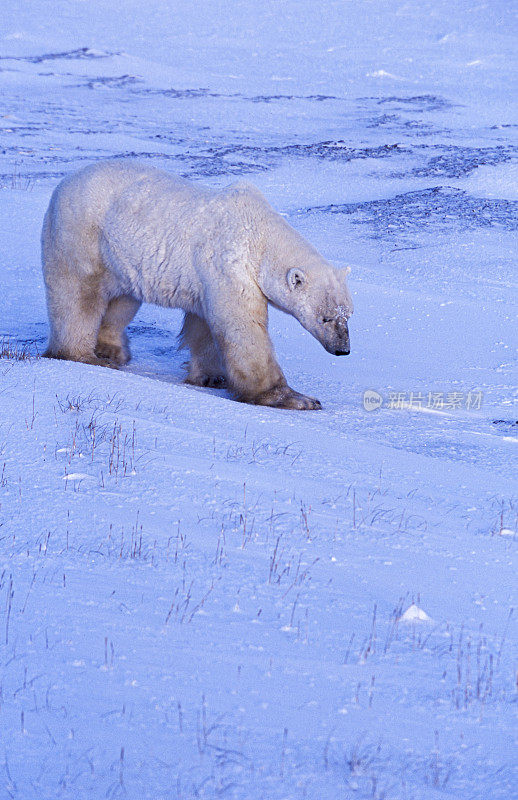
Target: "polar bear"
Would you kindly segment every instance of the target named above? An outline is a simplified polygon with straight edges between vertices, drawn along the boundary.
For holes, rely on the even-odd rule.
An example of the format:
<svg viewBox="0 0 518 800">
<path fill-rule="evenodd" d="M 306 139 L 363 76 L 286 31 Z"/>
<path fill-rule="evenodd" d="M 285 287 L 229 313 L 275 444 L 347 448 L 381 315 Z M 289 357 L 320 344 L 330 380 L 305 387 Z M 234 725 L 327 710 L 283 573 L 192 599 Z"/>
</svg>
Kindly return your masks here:
<svg viewBox="0 0 518 800">
<path fill-rule="evenodd" d="M 218 192 L 189 182 L 167 172 L 130 160 L 105 160 L 89 166 L 64 179 L 55 189 L 45 216 L 42 233 L 42 260 L 51 328 L 46 356 L 108 366 L 124 365 L 131 359 L 125 330 L 143 301 L 185 311 L 180 341 L 191 352 L 186 382 L 201 386 L 226 386 L 238 401 L 290 409 L 319 409 L 320 401 L 291 390 L 276 359 L 267 328 L 269 303 L 296 318 L 331 354 L 349 354 L 348 319 L 354 308 L 345 280 L 348 269 L 336 270 L 269 205 L 257 188 L 240 182 Z"/>
</svg>

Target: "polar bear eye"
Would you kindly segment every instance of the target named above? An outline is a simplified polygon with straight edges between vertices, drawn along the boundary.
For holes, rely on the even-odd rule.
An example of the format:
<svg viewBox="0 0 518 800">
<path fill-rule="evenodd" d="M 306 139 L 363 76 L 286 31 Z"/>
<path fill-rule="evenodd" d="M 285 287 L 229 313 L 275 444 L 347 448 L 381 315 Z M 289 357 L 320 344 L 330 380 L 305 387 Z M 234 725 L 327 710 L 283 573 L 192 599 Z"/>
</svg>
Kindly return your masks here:
<svg viewBox="0 0 518 800">
<path fill-rule="evenodd" d="M 332 317 L 325 317 L 325 316 L 321 318 L 322 323 L 326 324 L 334 321 L 334 318 Z"/>
</svg>

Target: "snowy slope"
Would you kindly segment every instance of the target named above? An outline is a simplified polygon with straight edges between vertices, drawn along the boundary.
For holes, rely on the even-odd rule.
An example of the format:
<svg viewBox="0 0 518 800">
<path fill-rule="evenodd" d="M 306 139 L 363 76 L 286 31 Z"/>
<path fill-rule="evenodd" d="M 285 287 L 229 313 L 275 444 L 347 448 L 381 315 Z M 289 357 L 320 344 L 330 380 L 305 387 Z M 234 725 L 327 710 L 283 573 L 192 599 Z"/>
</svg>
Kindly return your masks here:
<svg viewBox="0 0 518 800">
<path fill-rule="evenodd" d="M 110 11 L 100 2 L 43 2 L 9 3 L 0 38 L 1 137 L 0 298 L 0 738 L 0 799 L 42 800 L 117 797 L 154 800 L 227 797 L 251 800 L 366 798 L 404 800 L 514 798 L 518 793 L 516 695 L 516 547 L 518 539 L 516 372 L 516 116 L 510 87 L 515 63 L 510 3 L 427 2 L 206 3 L 130 2 Z M 51 191 L 61 176 L 98 157 L 136 155 L 216 187 L 246 176 L 330 261 L 353 266 L 350 282 L 355 302 L 349 359 L 333 359 L 292 319 L 273 311 L 270 324 L 279 359 L 293 388 L 319 397 L 325 409 L 318 413 L 287 412 L 236 404 L 224 392 L 186 387 L 176 341 L 181 314 L 145 306 L 130 329 L 134 361 L 119 372 L 39 358 L 48 328 L 39 260 L 39 228 Z M 366 389 L 380 393 L 383 407 L 368 413 L 362 403 Z"/>
</svg>

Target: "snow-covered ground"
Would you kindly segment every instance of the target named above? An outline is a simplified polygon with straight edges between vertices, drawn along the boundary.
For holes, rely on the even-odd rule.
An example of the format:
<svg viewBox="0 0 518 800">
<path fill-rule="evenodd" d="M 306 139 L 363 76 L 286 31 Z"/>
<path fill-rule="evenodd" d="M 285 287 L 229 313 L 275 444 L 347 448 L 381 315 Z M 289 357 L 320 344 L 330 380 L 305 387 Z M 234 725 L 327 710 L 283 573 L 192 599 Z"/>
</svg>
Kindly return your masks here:
<svg viewBox="0 0 518 800">
<path fill-rule="evenodd" d="M 0 646 L 0 800 L 228 798 L 243 800 L 413 800 L 513 798 L 518 796 L 516 630 L 518 518 L 516 376 L 516 237 L 518 196 L 512 80 L 516 68 L 512 3 L 449 1 L 296 2 L 127 0 L 113 9 L 99 0 L 9 1 L 4 8 L 0 37 L 0 201 Z M 258 185 L 274 206 L 332 262 L 354 267 L 350 278 L 356 309 L 351 325 L 352 354 L 345 360 L 332 358 L 292 319 L 273 311 L 270 328 L 291 386 L 321 399 L 323 412 L 290 412 L 239 405 L 221 391 L 186 387 L 176 341 L 181 314 L 147 306 L 129 329 L 135 359 L 122 371 L 40 359 L 48 328 L 39 258 L 39 230 L 49 196 L 60 177 L 96 158 L 115 155 L 139 157 L 217 187 L 242 176 Z M 365 391 L 382 407 L 365 411 Z"/>
</svg>

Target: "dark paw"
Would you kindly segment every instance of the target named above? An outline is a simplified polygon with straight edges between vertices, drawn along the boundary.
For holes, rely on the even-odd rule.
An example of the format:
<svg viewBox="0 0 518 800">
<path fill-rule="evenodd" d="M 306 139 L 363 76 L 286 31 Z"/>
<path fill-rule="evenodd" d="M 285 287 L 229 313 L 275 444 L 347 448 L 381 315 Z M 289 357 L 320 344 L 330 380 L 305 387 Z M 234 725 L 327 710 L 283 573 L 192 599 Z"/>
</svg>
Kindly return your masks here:
<svg viewBox="0 0 518 800">
<path fill-rule="evenodd" d="M 301 410 L 320 410 L 322 406 L 319 400 L 293 391 L 290 392 L 292 393 L 282 400 L 277 407 L 286 409 Z"/>
<path fill-rule="evenodd" d="M 117 345 L 108 344 L 106 343 L 98 342 L 95 350 L 95 354 L 99 359 L 110 362 L 118 366 L 125 366 L 130 360 L 130 353 L 128 348 Z"/>
<path fill-rule="evenodd" d="M 206 388 L 212 388 L 221 389 L 227 387 L 227 381 L 224 375 L 203 375 L 195 377 L 189 376 L 185 379 L 185 383 L 192 385 L 200 386 Z"/>
<path fill-rule="evenodd" d="M 65 360 L 97 366 L 108 367 L 114 369 L 118 369 L 118 364 L 106 358 L 101 357 L 96 354 L 78 354 L 71 352 L 61 350 L 59 351 L 52 351 L 48 349 L 43 355 L 43 357 L 61 360 Z"/>
<path fill-rule="evenodd" d="M 105 367 L 113 369 L 119 369 L 119 364 L 109 359 L 101 357 L 97 355 L 92 357 L 87 357 L 78 359 L 80 362 L 92 365 Z"/>
<path fill-rule="evenodd" d="M 280 386 L 272 389 L 253 399 L 252 402 L 259 405 L 265 405 L 277 408 L 296 410 L 320 410 L 322 407 L 320 401 L 305 395 L 299 393 L 286 386 Z"/>
<path fill-rule="evenodd" d="M 219 375 L 217 376 L 206 376 L 203 380 L 203 386 L 206 387 L 219 389 L 227 387 L 227 382 L 224 376 Z"/>
</svg>

